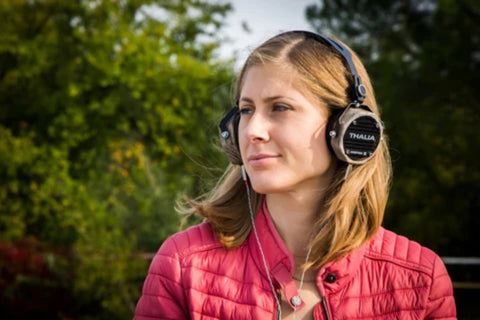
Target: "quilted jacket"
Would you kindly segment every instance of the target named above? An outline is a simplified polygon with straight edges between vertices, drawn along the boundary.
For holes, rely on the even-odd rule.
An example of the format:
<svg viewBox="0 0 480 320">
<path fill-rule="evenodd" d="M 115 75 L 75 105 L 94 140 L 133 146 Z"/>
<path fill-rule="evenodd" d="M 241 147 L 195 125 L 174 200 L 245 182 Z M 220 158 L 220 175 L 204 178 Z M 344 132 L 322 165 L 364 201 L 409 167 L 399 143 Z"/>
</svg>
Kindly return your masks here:
<svg viewBox="0 0 480 320">
<path fill-rule="evenodd" d="M 165 241 L 154 258 L 145 281 L 142 295 L 136 306 L 135 319 L 140 320 L 167 319 L 276 319 L 278 313 L 277 306 L 266 275 L 258 245 L 252 232 L 240 247 L 230 250 L 224 249 L 207 222 L 176 234 Z M 314 306 L 313 319 L 457 319 L 451 281 L 441 260 L 433 251 L 381 227 L 372 239 L 347 256 L 324 266 L 318 271 L 316 284 L 323 301 Z M 279 235 L 265 206 L 262 206 L 254 220 L 274 285 L 283 291 L 288 301 L 297 294 L 297 288 L 291 277 L 295 269 L 293 257 Z"/>
</svg>

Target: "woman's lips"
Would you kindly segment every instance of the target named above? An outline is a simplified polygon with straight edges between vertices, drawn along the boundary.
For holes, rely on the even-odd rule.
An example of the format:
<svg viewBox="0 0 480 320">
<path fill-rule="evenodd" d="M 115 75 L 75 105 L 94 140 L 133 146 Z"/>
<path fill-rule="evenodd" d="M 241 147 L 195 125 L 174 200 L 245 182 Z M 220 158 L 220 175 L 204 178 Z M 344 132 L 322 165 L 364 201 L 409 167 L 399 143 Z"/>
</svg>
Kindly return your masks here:
<svg viewBox="0 0 480 320">
<path fill-rule="evenodd" d="M 265 165 L 277 158 L 279 157 L 279 155 L 269 154 L 256 154 L 248 157 L 248 161 L 251 166 L 260 166 Z"/>
</svg>

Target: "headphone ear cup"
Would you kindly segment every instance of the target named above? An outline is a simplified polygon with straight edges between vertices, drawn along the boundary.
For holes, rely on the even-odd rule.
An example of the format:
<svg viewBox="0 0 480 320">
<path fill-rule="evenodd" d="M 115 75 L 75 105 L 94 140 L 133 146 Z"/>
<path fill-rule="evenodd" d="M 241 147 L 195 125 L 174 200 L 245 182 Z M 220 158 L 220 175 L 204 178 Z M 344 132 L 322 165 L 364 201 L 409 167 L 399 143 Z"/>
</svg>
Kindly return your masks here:
<svg viewBox="0 0 480 320">
<path fill-rule="evenodd" d="M 350 106 L 346 108 L 338 115 L 334 116 L 327 126 L 327 144 L 339 160 L 352 164 L 363 164 L 373 157 L 379 146 L 383 133 L 383 126 L 380 118 L 367 107 L 363 105 L 359 107 L 354 107 Z"/>
<path fill-rule="evenodd" d="M 238 126 L 240 118 L 238 107 L 235 107 L 222 119 L 219 126 L 220 130 L 220 139 L 221 147 L 223 151 L 227 156 L 229 160 L 232 164 L 240 165 L 243 163 L 241 157 L 238 140 Z"/>
</svg>

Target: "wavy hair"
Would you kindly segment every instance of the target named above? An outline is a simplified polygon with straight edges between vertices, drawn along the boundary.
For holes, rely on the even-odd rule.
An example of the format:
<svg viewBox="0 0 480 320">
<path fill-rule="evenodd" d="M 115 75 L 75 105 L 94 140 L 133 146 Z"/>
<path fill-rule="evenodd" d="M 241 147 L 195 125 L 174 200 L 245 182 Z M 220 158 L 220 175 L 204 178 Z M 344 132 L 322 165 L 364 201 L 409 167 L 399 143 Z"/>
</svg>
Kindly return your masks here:
<svg viewBox="0 0 480 320">
<path fill-rule="evenodd" d="M 318 268 L 331 261 L 340 258 L 363 244 L 375 234 L 382 222 L 387 201 L 392 172 L 386 134 L 376 153 L 365 165 L 354 165 L 346 180 L 344 180 L 347 164 L 340 162 L 336 167 L 329 187 L 324 196 L 323 208 L 319 209 L 313 228 L 310 243 L 312 250 L 309 262 L 302 266 Z M 301 33 L 285 33 L 276 36 L 262 44 L 249 55 L 238 77 L 236 87 L 236 100 L 238 100 L 246 73 L 251 67 L 267 64 L 291 67 L 297 71 L 305 88 L 328 107 L 329 116 L 336 110 L 344 108 L 350 103 L 349 90 L 353 78 L 339 53 L 330 47 Z M 227 248 L 239 247 L 249 235 L 251 227 L 246 191 L 241 175 L 240 166 L 230 164 L 214 188 L 208 193 L 194 200 L 187 198 L 187 205 L 178 209 L 183 214 L 194 214 L 205 218 L 211 225 L 223 245 Z M 363 65 L 355 53 L 346 46 L 350 50 L 356 69 L 368 91 L 364 103 L 379 116 L 378 109 L 370 79 Z M 258 211 L 263 196 L 251 190 L 254 213 Z"/>
</svg>

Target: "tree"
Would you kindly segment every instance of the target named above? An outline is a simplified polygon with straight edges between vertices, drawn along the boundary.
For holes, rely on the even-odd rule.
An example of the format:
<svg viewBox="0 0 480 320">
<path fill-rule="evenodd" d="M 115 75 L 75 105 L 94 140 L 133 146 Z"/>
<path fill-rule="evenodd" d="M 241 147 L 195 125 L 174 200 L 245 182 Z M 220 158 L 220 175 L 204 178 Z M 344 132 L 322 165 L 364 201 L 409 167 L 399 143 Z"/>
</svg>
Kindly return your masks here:
<svg viewBox="0 0 480 320">
<path fill-rule="evenodd" d="M 1 31 L 0 35 L 0 240 L 3 244 L 0 254 L 0 275 L 5 280 L 0 283 L 0 315 L 18 318 L 31 318 L 32 314 L 63 318 L 125 318 L 132 314 L 148 263 L 139 257 L 139 250 L 154 251 L 166 236 L 177 230 L 179 218 L 173 211 L 175 199 L 183 191 L 199 190 L 204 182 L 197 177 L 209 173 L 208 166 L 217 167 L 225 162 L 211 142 L 217 132 L 214 124 L 228 100 L 231 78 L 231 62 L 219 61 L 215 53 L 221 39 L 214 37 L 231 5 L 194 0 L 159 1 L 147 0 L 80 0 L 72 1 L 50 0 L 16 0 L 0 2 Z M 55 299 L 44 297 L 45 308 L 36 308 L 19 298 L 27 292 L 37 293 L 37 301 L 47 287 L 49 294 L 61 293 L 67 302 L 55 304 Z M 10 261 L 15 252 L 24 252 L 35 259 L 18 260 L 17 264 Z M 38 264 L 37 268 L 10 268 L 23 263 Z M 192 165 L 192 159 L 207 165 L 203 167 Z M 48 281 L 40 281 L 46 272 Z"/>
<path fill-rule="evenodd" d="M 413 238 L 445 255 L 476 255 L 480 250 L 480 244 L 470 240 L 480 226 L 480 220 L 476 217 L 479 209 L 480 175 L 476 150 L 480 140 L 475 128 L 480 119 L 479 108 L 480 94 L 478 90 L 480 63 L 478 35 L 480 31 L 477 21 L 480 17 L 480 6 L 478 2 L 466 0 L 396 1 L 382 2 L 366 0 L 353 2 L 338 0 L 324 0 L 321 4 L 308 6 L 306 13 L 310 22 L 319 32 L 331 32 L 349 44 L 359 53 L 371 74 L 389 137 L 394 169 L 394 181 L 384 224 Z"/>
</svg>

